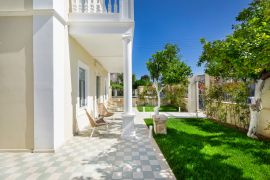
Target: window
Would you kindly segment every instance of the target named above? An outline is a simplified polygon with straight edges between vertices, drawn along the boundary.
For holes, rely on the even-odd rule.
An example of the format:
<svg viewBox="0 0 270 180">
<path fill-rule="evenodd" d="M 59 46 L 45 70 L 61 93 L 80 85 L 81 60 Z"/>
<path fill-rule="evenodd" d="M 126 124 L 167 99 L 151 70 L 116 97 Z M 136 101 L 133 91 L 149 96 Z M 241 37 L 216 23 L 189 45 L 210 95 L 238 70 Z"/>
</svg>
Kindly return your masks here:
<svg viewBox="0 0 270 180">
<path fill-rule="evenodd" d="M 100 94 L 100 78 L 98 75 L 96 78 L 96 94 L 97 100 L 99 100 Z"/>
<path fill-rule="evenodd" d="M 80 107 L 86 106 L 87 105 L 86 94 L 86 70 L 82 68 L 79 68 L 79 93 Z"/>
</svg>

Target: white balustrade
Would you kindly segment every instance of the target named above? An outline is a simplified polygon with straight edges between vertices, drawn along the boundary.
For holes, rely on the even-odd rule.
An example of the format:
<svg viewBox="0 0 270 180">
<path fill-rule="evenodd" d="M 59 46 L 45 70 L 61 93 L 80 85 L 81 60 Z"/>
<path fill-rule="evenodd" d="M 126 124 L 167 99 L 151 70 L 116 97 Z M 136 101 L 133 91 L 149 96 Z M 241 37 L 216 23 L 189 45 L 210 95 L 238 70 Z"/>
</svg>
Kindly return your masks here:
<svg viewBox="0 0 270 180">
<path fill-rule="evenodd" d="M 112 13 L 112 7 L 111 0 L 109 0 L 108 3 L 108 13 Z"/>
<path fill-rule="evenodd" d="M 84 6 L 84 12 L 89 12 L 88 0 L 86 0 Z"/>
<path fill-rule="evenodd" d="M 117 0 L 114 0 L 114 13 L 118 13 L 118 5 Z"/>
<path fill-rule="evenodd" d="M 82 0 L 77 0 L 78 6 L 78 12 L 82 12 L 83 7 Z"/>
<path fill-rule="evenodd" d="M 119 13 L 119 0 L 81 0 L 72 0 L 72 12 L 77 13 L 101 13 L 99 14 L 106 13 Z"/>
</svg>

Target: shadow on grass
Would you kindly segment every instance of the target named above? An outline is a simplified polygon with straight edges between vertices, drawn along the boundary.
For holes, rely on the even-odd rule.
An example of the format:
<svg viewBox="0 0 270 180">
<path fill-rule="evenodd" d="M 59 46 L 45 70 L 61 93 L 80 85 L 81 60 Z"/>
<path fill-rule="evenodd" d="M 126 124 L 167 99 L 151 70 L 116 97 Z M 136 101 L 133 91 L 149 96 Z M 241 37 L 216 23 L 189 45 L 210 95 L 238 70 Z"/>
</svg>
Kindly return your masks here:
<svg viewBox="0 0 270 180">
<path fill-rule="evenodd" d="M 173 119 L 168 122 L 168 135 L 156 135 L 154 136 L 170 166 L 178 179 L 255 179 L 265 179 L 270 178 L 270 151 L 269 153 L 270 143 L 254 140 L 247 138 L 245 134 L 237 130 L 225 127 L 209 120 L 193 119 Z M 152 120 L 148 119 L 145 121 L 148 125 L 152 124 Z M 257 167 L 254 170 L 253 167 Z"/>
<path fill-rule="evenodd" d="M 215 138 L 211 137 L 211 142 L 217 141 L 227 146 L 229 146 L 229 148 L 236 148 L 245 153 L 248 154 L 252 155 L 254 158 L 254 163 L 261 164 L 270 165 L 270 142 L 268 141 L 262 141 L 254 139 L 248 138 L 246 134 L 242 132 L 237 129 L 226 127 L 209 120 L 197 119 L 182 119 L 180 120 L 186 124 L 197 127 L 199 130 L 204 131 L 210 133 L 223 133 L 219 136 L 218 140 L 212 140 Z"/>
</svg>

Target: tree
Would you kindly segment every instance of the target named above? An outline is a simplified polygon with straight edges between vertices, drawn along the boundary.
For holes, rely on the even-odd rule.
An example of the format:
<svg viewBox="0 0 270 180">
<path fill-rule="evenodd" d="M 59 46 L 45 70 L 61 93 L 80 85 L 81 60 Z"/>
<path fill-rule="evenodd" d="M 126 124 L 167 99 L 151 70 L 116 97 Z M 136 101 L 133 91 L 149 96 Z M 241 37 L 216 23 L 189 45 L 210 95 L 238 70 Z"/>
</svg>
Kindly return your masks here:
<svg viewBox="0 0 270 180">
<path fill-rule="evenodd" d="M 149 76 L 147 75 L 143 75 L 145 76 L 140 76 L 142 77 L 138 80 L 136 80 L 133 86 L 134 89 L 137 89 L 139 85 L 140 86 L 150 86 L 151 85 L 151 81 Z"/>
<path fill-rule="evenodd" d="M 123 73 L 119 73 L 118 75 L 117 73 L 117 77 L 115 81 L 111 81 L 111 86 L 113 90 L 123 90 Z"/>
<path fill-rule="evenodd" d="M 180 84 L 176 84 L 178 85 L 173 85 L 167 86 L 164 90 L 164 97 L 166 101 L 170 103 L 170 105 L 177 106 L 175 107 L 180 107 L 181 109 L 185 111 L 186 110 L 185 103 L 186 105 L 185 100 L 187 93 L 187 86 Z"/>
<path fill-rule="evenodd" d="M 135 89 L 136 89 L 136 85 L 137 79 L 135 74 L 132 74 L 132 88 Z"/>
<path fill-rule="evenodd" d="M 180 50 L 177 45 L 171 44 L 166 44 L 164 48 L 164 50 L 156 52 L 148 61 L 147 63 L 147 67 L 154 86 L 156 90 L 158 101 L 157 107 L 155 109 L 155 114 L 158 115 L 159 113 L 160 104 L 161 98 L 160 100 L 160 95 L 163 90 L 167 85 L 182 84 L 187 84 L 188 82 L 188 77 L 192 75 L 192 73 L 191 68 L 181 61 L 179 53 L 180 53 Z"/>
<path fill-rule="evenodd" d="M 240 12 L 236 19 L 239 23 L 233 26 L 234 32 L 223 40 L 218 40 L 211 42 L 201 39 L 201 43 L 203 44 L 203 52 L 198 63 L 199 67 L 204 63 L 206 67 L 206 73 L 213 76 L 238 80 L 242 80 L 243 82 L 252 81 L 256 81 L 256 87 L 255 96 L 251 108 L 251 119 L 248 136 L 255 137 L 257 120 L 260 109 L 260 104 L 261 90 L 264 84 L 264 80 L 270 76 L 270 4 L 270 0 L 254 0 L 249 7 Z"/>
</svg>

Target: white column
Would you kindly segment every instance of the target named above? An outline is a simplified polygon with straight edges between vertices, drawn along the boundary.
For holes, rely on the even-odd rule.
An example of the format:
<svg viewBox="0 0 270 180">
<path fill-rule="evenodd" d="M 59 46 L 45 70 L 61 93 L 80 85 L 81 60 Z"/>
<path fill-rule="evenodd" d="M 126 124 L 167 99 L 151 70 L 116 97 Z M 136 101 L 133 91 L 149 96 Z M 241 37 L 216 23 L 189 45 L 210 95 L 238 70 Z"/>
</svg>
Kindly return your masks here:
<svg viewBox="0 0 270 180">
<path fill-rule="evenodd" d="M 132 111 L 132 42 L 131 37 L 127 36 L 125 36 L 123 37 L 124 57 L 124 113 L 127 114 L 133 114 Z"/>
<path fill-rule="evenodd" d="M 133 44 L 132 39 L 133 39 L 131 35 L 123 35 L 123 51 L 124 71 L 123 69 L 124 75 L 124 113 L 122 117 L 123 117 L 123 125 L 122 137 L 126 138 L 134 135 L 134 118 L 135 116 L 133 111 L 132 102 L 132 48 Z"/>
</svg>

